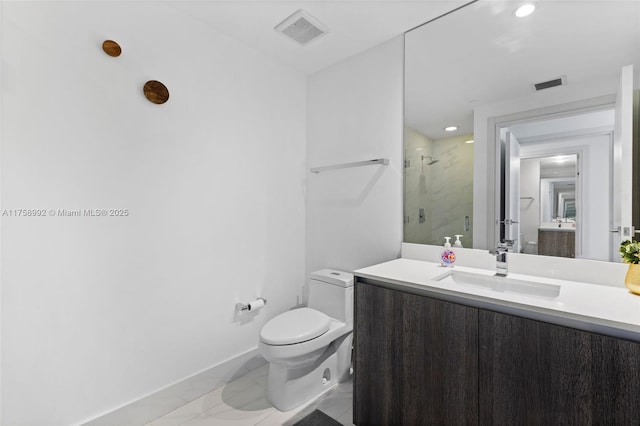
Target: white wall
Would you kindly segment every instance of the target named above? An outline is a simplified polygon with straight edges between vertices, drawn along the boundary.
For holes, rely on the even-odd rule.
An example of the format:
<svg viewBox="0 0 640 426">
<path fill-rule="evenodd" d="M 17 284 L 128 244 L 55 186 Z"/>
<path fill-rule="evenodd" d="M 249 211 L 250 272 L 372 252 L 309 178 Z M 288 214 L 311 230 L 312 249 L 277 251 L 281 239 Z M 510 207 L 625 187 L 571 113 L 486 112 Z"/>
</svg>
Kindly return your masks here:
<svg viewBox="0 0 640 426">
<path fill-rule="evenodd" d="M 388 166 L 377 165 L 331 171 L 317 174 L 307 173 L 307 271 L 328 267 L 351 270 L 398 257 L 402 240 L 402 184 L 403 36 L 397 38 L 311 76 L 308 83 L 307 140 L 307 160 L 310 167 L 387 157 L 391 160 Z"/>
<path fill-rule="evenodd" d="M 522 235 L 521 248 L 526 254 L 537 254 L 538 230 L 541 222 L 540 217 L 540 204 L 541 200 L 540 189 L 540 158 L 531 158 L 529 159 L 521 159 L 520 166 L 520 197 L 520 231 Z M 527 242 L 532 242 L 536 244 L 527 244 Z M 523 199 L 522 197 L 526 198 L 530 197 L 532 199 Z"/>
<path fill-rule="evenodd" d="M 129 209 L 129 217 L 2 217 L 2 425 L 66 425 L 86 420 L 256 347 L 259 330 L 264 321 L 296 304 L 304 278 L 305 207 L 304 202 L 306 77 L 204 26 L 164 4 L 152 2 L 3 2 L 2 24 L 2 209 Z M 148 103 L 140 89 L 148 79 L 162 80 L 171 91 L 169 102 L 161 106 Z M 254 315 L 234 316 L 234 304 L 260 295 L 268 298 L 267 308 Z M 111 37 L 123 45 L 123 56 L 114 59 L 102 53 L 101 42 Z M 399 117 L 400 92 L 390 102 Z M 394 193 L 393 208 L 400 209 L 399 194 Z M 380 134 L 380 146 L 393 142 Z M 347 159 L 343 151 L 330 161 Z"/>
<path fill-rule="evenodd" d="M 2 307 L 4 303 L 2 297 L 2 278 L 3 278 L 1 261 L 2 259 L 2 240 L 4 221 L 0 215 L 0 424 L 2 421 L 3 415 L 2 404 L 2 386 L 3 380 L 1 367 L 3 362 L 2 355 L 3 351 L 2 334 Z M 2 99 L 4 87 L 3 80 L 4 82 L 3 49 L 3 36 L 4 32 L 0 26 L 0 210 L 2 207 L 2 199 L 1 195 L 2 181 L 2 176 L 3 174 L 1 169 L 2 159 L 2 151 L 1 147 L 2 143 L 3 127 L 2 125 L 3 121 L 3 103 Z M 4 23 L 3 12 L 3 2 L 0 0 L 0 24 Z"/>
</svg>

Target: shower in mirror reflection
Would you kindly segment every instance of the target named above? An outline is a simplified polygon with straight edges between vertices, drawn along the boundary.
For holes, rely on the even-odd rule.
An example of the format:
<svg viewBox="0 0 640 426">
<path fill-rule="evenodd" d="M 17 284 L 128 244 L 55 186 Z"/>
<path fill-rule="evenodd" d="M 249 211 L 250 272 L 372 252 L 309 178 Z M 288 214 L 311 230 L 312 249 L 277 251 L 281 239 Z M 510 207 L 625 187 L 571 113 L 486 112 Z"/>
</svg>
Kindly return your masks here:
<svg viewBox="0 0 640 426">
<path fill-rule="evenodd" d="M 445 236 L 462 235 L 467 246 L 472 246 L 472 223 L 471 219 L 473 207 L 473 144 L 465 143 L 473 138 L 473 134 L 464 134 L 441 137 L 431 137 L 406 125 L 404 133 L 405 159 L 405 175 L 404 188 L 405 194 L 404 241 L 423 244 L 442 245 Z"/>
<path fill-rule="evenodd" d="M 426 156 L 422 155 L 421 158 L 422 161 L 424 162 L 425 159 L 429 159 L 429 161 L 425 164 L 428 166 L 430 166 L 440 161 L 435 159 L 431 156 Z"/>
</svg>

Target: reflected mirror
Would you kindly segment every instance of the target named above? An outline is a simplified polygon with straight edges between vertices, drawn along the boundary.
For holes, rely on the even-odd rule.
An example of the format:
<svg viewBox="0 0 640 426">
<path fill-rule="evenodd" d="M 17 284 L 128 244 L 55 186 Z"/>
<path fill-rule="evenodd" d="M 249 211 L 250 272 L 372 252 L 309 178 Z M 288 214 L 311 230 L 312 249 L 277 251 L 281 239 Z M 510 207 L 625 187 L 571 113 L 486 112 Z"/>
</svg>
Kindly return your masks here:
<svg viewBox="0 0 640 426">
<path fill-rule="evenodd" d="M 526 158 L 521 157 L 520 170 L 520 223 L 521 249 L 522 253 L 566 257 L 575 258 L 576 238 L 576 223 L 578 215 L 577 205 L 581 204 L 580 192 L 576 187 L 578 154 Z M 583 212 L 581 206 L 579 214 Z"/>
<path fill-rule="evenodd" d="M 441 245 L 445 236 L 463 235 L 463 246 L 485 249 L 495 247 L 498 241 L 513 240 L 514 250 L 523 253 L 617 261 L 617 244 L 633 233 L 631 219 L 632 182 L 631 149 L 640 65 L 640 2 L 623 0 L 535 2 L 536 10 L 522 19 L 513 13 L 520 2 L 479 0 L 405 34 L 404 223 L 404 242 Z"/>
</svg>

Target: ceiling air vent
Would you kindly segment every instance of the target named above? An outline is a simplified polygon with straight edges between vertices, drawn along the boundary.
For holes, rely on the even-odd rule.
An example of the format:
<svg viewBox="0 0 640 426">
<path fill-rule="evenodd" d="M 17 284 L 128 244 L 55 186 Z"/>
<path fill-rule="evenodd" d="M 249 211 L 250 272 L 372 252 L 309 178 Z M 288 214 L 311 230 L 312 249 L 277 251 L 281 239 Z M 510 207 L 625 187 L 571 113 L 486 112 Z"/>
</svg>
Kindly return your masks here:
<svg viewBox="0 0 640 426">
<path fill-rule="evenodd" d="M 316 19 L 304 11 L 302 10 L 298 10 L 275 27 L 275 30 L 302 45 L 306 45 L 312 41 L 321 37 L 328 32 L 328 28 Z"/>
<path fill-rule="evenodd" d="M 531 84 L 534 91 L 540 91 L 546 89 L 563 85 L 566 85 L 566 76 L 561 76 L 561 77 L 543 82 Z"/>
</svg>

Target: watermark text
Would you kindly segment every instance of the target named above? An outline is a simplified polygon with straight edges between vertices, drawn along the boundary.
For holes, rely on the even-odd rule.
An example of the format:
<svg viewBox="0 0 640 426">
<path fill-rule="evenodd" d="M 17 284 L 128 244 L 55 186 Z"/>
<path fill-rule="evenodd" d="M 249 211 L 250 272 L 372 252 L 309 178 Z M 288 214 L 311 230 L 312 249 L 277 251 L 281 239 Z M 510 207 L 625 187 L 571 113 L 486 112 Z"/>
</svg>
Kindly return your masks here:
<svg viewBox="0 0 640 426">
<path fill-rule="evenodd" d="M 96 209 L 88 208 L 84 209 L 58 209 L 50 208 L 48 209 L 3 209 L 1 212 L 1 218 L 10 217 L 127 217 L 131 214 L 130 210 L 125 208 L 111 209 L 107 208 L 107 209 L 100 208 Z"/>
</svg>

